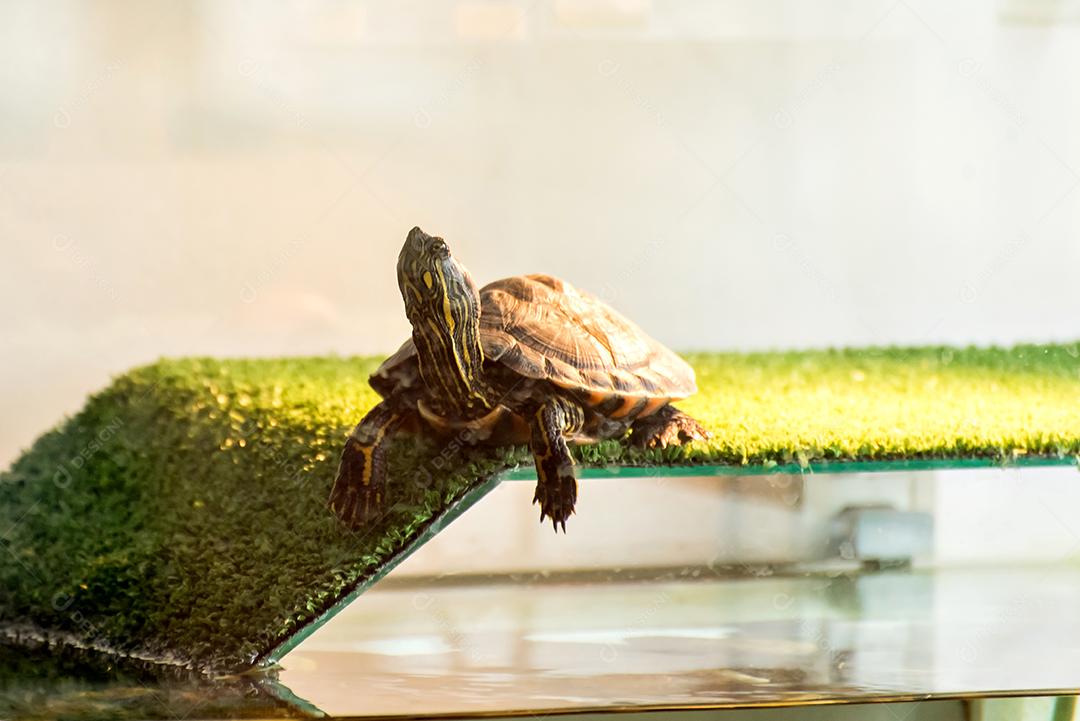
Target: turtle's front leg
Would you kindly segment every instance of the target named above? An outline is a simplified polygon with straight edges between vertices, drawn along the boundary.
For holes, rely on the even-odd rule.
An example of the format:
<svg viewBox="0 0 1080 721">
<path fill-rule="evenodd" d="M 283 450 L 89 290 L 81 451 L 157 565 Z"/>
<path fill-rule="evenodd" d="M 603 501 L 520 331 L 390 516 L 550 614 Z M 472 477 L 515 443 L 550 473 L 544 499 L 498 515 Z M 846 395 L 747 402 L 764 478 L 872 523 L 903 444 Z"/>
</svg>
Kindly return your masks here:
<svg viewBox="0 0 1080 721">
<path fill-rule="evenodd" d="M 565 532 L 565 521 L 574 510 L 577 494 L 577 485 L 572 458 L 565 438 L 581 429 L 584 419 L 584 413 L 581 406 L 570 400 L 556 397 L 548 400 L 535 410 L 531 431 L 530 448 L 534 455 L 538 481 L 533 501 L 541 506 L 540 521 L 547 517 L 551 519 L 557 533 L 560 524 Z"/>
<path fill-rule="evenodd" d="M 380 513 L 385 503 L 385 450 L 391 436 L 408 416 L 408 412 L 394 407 L 384 401 L 371 410 L 356 427 L 348 439 L 342 454 L 337 476 L 329 500 L 330 507 L 342 521 L 352 528 L 357 528 Z"/>
</svg>

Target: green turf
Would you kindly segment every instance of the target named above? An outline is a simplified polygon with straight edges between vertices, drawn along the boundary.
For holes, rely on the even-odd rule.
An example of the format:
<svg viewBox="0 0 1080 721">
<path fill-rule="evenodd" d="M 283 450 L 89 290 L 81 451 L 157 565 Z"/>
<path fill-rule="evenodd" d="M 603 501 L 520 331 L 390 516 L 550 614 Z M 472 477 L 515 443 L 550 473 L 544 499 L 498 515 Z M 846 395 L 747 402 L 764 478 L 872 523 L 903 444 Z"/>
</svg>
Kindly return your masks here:
<svg viewBox="0 0 1080 721">
<path fill-rule="evenodd" d="M 0 479 L 0 630 L 57 634 L 89 645 L 209 669 L 242 669 L 304 626 L 393 556 L 478 480 L 530 459 L 522 448 L 483 452 L 443 447 L 431 440 L 405 439 L 391 451 L 392 497 L 397 503 L 382 521 L 361 534 L 343 531 L 324 507 L 343 437 L 377 398 L 365 382 L 377 359 L 310 358 L 277 360 L 170 360 L 132 371 L 92 398 L 77 416 L 42 437 Z M 755 469 L 795 463 L 978 458 L 994 462 L 1036 457 L 1068 461 L 1080 454 L 1080 344 L 1006 349 L 919 348 L 785 353 L 691 355 L 702 391 L 681 406 L 704 421 L 716 436 L 711 442 L 665 451 L 633 452 L 617 441 L 578 449 L 579 459 L 588 464 L 733 464 Z"/>
</svg>

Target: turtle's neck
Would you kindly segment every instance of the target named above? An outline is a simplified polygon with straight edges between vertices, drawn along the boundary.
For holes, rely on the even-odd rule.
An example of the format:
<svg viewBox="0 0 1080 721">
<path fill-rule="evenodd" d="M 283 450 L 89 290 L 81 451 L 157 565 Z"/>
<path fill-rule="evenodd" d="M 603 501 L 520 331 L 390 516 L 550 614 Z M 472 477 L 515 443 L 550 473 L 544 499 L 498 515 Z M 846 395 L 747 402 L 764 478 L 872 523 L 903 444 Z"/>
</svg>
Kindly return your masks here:
<svg viewBox="0 0 1080 721">
<path fill-rule="evenodd" d="M 480 324 L 481 304 L 479 291 L 466 269 L 455 260 L 443 240 L 429 235 L 417 227 L 411 230 L 399 255 L 397 271 L 399 286 L 409 320 L 413 327 L 413 340 L 418 352 L 420 371 L 431 409 L 442 415 L 459 419 L 471 419 L 485 414 L 492 409 L 482 375 L 484 356 L 480 341 Z"/>
<path fill-rule="evenodd" d="M 447 301 L 443 302 L 441 322 L 426 318 L 414 318 L 413 339 L 417 348 L 421 375 L 427 389 L 432 409 L 441 414 L 464 418 L 476 417 L 488 413 L 492 407 L 487 398 L 486 385 L 483 378 L 483 365 L 484 357 L 479 335 L 480 327 L 478 314 L 471 312 L 471 303 Z"/>
</svg>

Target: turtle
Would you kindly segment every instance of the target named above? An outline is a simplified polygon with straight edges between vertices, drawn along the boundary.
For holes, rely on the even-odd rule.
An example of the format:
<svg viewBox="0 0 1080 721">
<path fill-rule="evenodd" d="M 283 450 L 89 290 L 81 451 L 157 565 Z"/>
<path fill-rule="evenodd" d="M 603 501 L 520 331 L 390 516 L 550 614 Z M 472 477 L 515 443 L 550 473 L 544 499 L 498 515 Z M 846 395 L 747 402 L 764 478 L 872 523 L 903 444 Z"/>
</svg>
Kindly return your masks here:
<svg viewBox="0 0 1080 721">
<path fill-rule="evenodd" d="M 445 240 L 414 227 L 408 234 L 397 261 L 397 280 L 413 335 L 369 377 L 369 384 L 383 399 L 365 415 L 346 440 L 328 505 L 346 525 L 358 529 L 382 513 L 386 504 L 386 447 L 397 432 L 424 432 L 470 445 L 528 444 L 535 461 L 537 483 L 533 501 L 558 532 L 575 508 L 578 491 L 570 445 L 625 437 L 640 447 L 662 447 L 706 439 L 710 434 L 700 423 L 671 404 L 697 392 L 695 374 L 690 365 L 597 297 L 549 275 L 537 274 L 506 278 L 478 288 L 468 271 L 451 253 Z"/>
</svg>

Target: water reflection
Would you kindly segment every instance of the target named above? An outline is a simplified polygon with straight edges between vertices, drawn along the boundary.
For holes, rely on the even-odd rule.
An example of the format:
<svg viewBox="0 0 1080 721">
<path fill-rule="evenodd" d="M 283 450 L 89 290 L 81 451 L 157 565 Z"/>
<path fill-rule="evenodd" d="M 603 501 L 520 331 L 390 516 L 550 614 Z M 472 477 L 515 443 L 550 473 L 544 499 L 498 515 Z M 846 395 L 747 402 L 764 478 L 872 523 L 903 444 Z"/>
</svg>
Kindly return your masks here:
<svg viewBox="0 0 1080 721">
<path fill-rule="evenodd" d="M 0 719 L 110 719 L 257 718 L 282 718 L 297 715 L 303 708 L 288 704 L 272 691 L 272 676 L 229 677 L 211 680 L 199 676 L 130 664 L 117 665 L 102 658 L 69 650 L 23 650 L 0 645 Z"/>
<path fill-rule="evenodd" d="M 866 574 L 812 574 L 736 579 L 689 577 L 679 581 L 614 583 L 541 582 L 506 586 L 406 583 L 371 591 L 284 660 L 281 683 L 323 710 L 336 714 L 467 713 L 583 707 L 742 705 L 960 695 L 1080 687 L 1080 642 L 1080 621 L 1072 611 L 1080 601 L 1080 567 L 1050 569 L 988 569 L 927 572 L 897 571 Z"/>
</svg>

